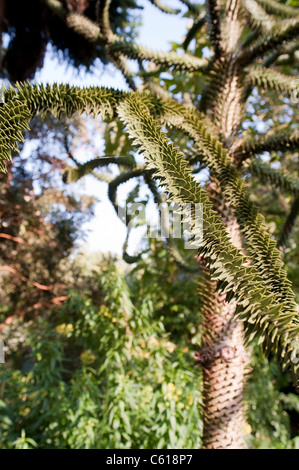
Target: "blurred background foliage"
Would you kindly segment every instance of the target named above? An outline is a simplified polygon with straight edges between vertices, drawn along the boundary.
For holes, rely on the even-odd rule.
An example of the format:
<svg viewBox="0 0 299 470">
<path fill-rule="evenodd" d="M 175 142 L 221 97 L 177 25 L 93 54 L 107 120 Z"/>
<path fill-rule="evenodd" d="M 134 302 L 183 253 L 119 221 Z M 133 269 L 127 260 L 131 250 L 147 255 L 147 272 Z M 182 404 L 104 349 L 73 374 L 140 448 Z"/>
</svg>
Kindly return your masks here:
<svg viewBox="0 0 299 470">
<path fill-rule="evenodd" d="M 82 27 L 75 30 L 67 19 L 67 14 L 80 15 L 84 14 L 86 19 L 97 22 L 96 1 L 84 0 L 64 0 L 60 3 L 53 0 L 30 0 L 25 2 L 21 0 L 6 0 L 1 2 L 0 13 L 0 32 L 6 34 L 0 41 L 0 50 L 4 50 L 0 62 L 0 72 L 2 76 L 14 82 L 33 78 L 37 70 L 41 69 L 43 65 L 46 51 L 48 45 L 52 46 L 54 54 L 64 61 L 78 68 L 89 70 L 91 66 L 95 64 L 99 66 L 108 62 L 104 48 L 100 45 L 89 39 Z M 110 21 L 113 32 L 134 39 L 136 34 L 136 29 L 140 22 L 139 13 L 142 9 L 135 0 L 112 0 L 110 10 Z"/>
<path fill-rule="evenodd" d="M 192 448 L 200 446 L 200 377 L 194 370 L 189 348 L 174 344 L 163 323 L 163 318 L 154 318 L 154 304 L 145 298 L 133 306 L 131 294 L 123 277 L 109 260 L 102 260 L 101 265 L 96 266 L 93 274 L 97 281 L 99 296 L 97 304 L 86 294 L 71 293 L 68 299 L 55 315 L 44 316 L 34 323 L 30 321 L 22 325 L 23 339 L 22 347 L 24 361 L 20 369 L 14 368 L 14 355 L 7 359 L 8 368 L 1 370 L 2 391 L 1 396 L 1 447 L 88 448 Z"/>
<path fill-rule="evenodd" d="M 200 341 L 199 325 L 201 320 L 196 317 L 197 291 L 194 277 L 179 271 L 177 265 L 167 259 L 167 252 L 157 248 L 157 255 L 147 260 L 147 270 L 143 262 L 132 271 L 121 261 L 111 257 L 93 256 L 93 262 L 84 265 L 81 254 L 72 260 L 73 282 L 68 298 L 59 308 L 42 310 L 39 315 L 22 321 L 16 316 L 9 325 L 3 326 L 1 332 L 9 351 L 5 366 L 0 369 L 1 390 L 0 403 L 1 416 L 0 447 L 6 448 L 200 448 L 202 427 L 201 410 L 201 371 L 194 363 L 194 353 Z M 294 394 L 289 376 L 283 373 L 274 360 L 265 358 L 258 345 L 251 345 L 253 360 L 247 388 L 248 422 L 243 431 L 249 448 L 298 448 L 298 396 Z M 181 289 L 172 282 L 179 276 Z"/>
</svg>

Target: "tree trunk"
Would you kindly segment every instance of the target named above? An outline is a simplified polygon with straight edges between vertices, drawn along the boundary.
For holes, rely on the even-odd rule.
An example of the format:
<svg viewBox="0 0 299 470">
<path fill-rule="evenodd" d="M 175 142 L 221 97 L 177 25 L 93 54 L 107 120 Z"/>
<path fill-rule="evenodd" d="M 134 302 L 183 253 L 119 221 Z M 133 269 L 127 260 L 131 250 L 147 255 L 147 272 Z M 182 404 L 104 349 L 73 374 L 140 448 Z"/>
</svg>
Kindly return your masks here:
<svg viewBox="0 0 299 470">
<path fill-rule="evenodd" d="M 203 344 L 195 359 L 200 362 L 203 372 L 203 448 L 209 449 L 242 448 L 243 444 L 244 427 L 246 422 L 243 395 L 246 374 L 249 358 L 244 346 L 243 324 L 234 318 L 236 306 L 235 302 L 227 302 L 226 294 L 219 294 L 216 290 L 216 283 L 208 280 L 210 300 L 208 306 L 205 310 L 202 324 Z M 210 183 L 208 189 L 213 195 L 216 207 L 221 208 L 221 218 L 226 223 L 227 229 L 235 245 L 241 247 L 239 227 L 231 211 L 224 200 L 219 187 L 214 183 Z"/>
<path fill-rule="evenodd" d="M 205 310 L 203 322 L 203 345 L 195 358 L 202 364 L 204 385 L 203 394 L 203 419 L 204 423 L 203 438 L 203 448 L 211 449 L 224 448 L 243 448 L 245 417 L 243 394 L 246 370 L 249 360 L 244 344 L 243 325 L 234 318 L 236 304 L 227 302 L 226 295 L 217 293 L 215 283 L 211 282 L 211 298 L 213 307 Z M 242 119 L 242 98 L 243 94 L 242 71 L 237 60 L 238 54 L 238 43 L 242 29 L 240 22 L 240 0 L 226 1 L 226 13 L 221 17 L 218 10 L 217 0 L 207 0 L 210 11 L 213 16 L 212 37 L 217 44 L 215 49 L 217 56 L 211 78 L 209 92 L 213 97 L 210 109 L 206 110 L 217 127 L 221 136 L 224 146 L 230 149 L 235 143 Z M 207 189 L 214 203 L 214 207 L 221 217 L 233 242 L 237 248 L 242 249 L 239 227 L 233 212 L 225 200 L 218 181 L 209 183 Z"/>
</svg>

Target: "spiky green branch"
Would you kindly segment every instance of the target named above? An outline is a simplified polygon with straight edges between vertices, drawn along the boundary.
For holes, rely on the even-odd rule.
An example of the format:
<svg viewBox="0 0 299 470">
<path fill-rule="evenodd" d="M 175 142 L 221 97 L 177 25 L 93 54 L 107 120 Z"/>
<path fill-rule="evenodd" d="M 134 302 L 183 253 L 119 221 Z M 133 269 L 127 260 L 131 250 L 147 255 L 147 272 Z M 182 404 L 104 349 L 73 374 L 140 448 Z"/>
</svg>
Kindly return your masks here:
<svg viewBox="0 0 299 470">
<path fill-rule="evenodd" d="M 254 62 L 257 58 L 262 57 L 276 48 L 278 49 L 282 48 L 285 41 L 294 39 L 298 36 L 299 32 L 299 19 L 292 19 L 287 22 L 277 26 L 266 36 L 260 39 L 249 49 L 245 50 L 240 58 L 240 62 L 244 65 L 246 65 Z"/>
<path fill-rule="evenodd" d="M 206 22 L 206 14 L 205 12 L 201 12 L 197 19 L 195 19 L 191 27 L 187 33 L 182 45 L 186 51 L 190 43 L 194 38 L 198 32 L 203 27 Z"/>
<path fill-rule="evenodd" d="M 280 151 L 285 152 L 289 152 L 289 151 L 299 149 L 299 131 L 295 131 L 291 132 L 280 132 L 269 135 L 261 136 L 255 140 L 254 138 L 248 139 L 240 143 L 233 152 L 232 156 L 239 167 L 247 159 L 254 155 L 262 154 L 264 152 Z"/>
<path fill-rule="evenodd" d="M 158 0 L 149 0 L 150 2 L 151 3 L 161 11 L 164 13 L 171 14 L 177 14 L 181 11 L 180 10 L 169 7 Z"/>
<path fill-rule="evenodd" d="M 118 213 L 117 194 L 117 190 L 119 186 L 120 185 L 128 181 L 133 178 L 140 176 L 144 173 L 145 169 L 142 165 L 126 172 L 123 172 L 117 176 L 109 183 L 108 190 L 108 195 L 111 202 L 117 213 Z"/>
<path fill-rule="evenodd" d="M 200 121 L 195 113 L 176 103 L 168 101 L 161 112 L 163 122 L 168 123 L 170 122 L 177 127 L 185 130 L 194 141 L 202 160 L 209 169 L 212 175 L 217 178 L 228 201 L 232 204 L 243 235 L 247 241 L 246 245 L 249 255 L 252 259 L 252 264 L 255 264 L 265 280 L 280 297 L 282 301 L 287 302 L 289 310 L 295 311 L 294 295 L 281 262 L 279 250 L 276 249 L 275 244 L 265 226 L 264 219 L 250 199 L 244 182 L 235 167 L 231 165 L 227 152 L 216 138 L 212 137 L 204 122 Z"/>
<path fill-rule="evenodd" d="M 223 54 L 222 41 L 221 29 L 220 16 L 220 11 L 219 6 L 217 0 L 206 0 L 206 17 L 209 29 L 210 37 L 210 41 L 215 53 L 215 57 L 219 57 Z"/>
<path fill-rule="evenodd" d="M 246 74 L 245 79 L 246 84 L 262 88 L 266 90 L 273 90 L 286 93 L 290 96 L 296 88 L 296 83 L 294 77 L 290 76 L 280 73 L 275 70 L 269 68 L 258 66 L 252 66 L 245 70 Z"/>
<path fill-rule="evenodd" d="M 299 331 L 299 322 L 297 312 L 290 308 L 293 300 L 287 299 L 282 300 L 278 292 L 273 292 L 267 284 L 257 268 L 253 265 L 248 266 L 247 260 L 232 244 L 227 234 L 224 226 L 212 208 L 209 199 L 201 187 L 195 182 L 187 165 L 179 151 L 173 145 L 169 143 L 159 126 L 151 116 L 149 110 L 139 97 L 135 96 L 126 99 L 119 105 L 118 112 L 121 119 L 127 127 L 128 132 L 134 143 L 145 156 L 147 168 L 155 171 L 155 175 L 167 189 L 172 200 L 179 204 L 192 203 L 203 203 L 204 211 L 204 236 L 202 244 L 199 248 L 199 255 L 204 257 L 214 279 L 226 281 L 225 291 L 235 298 L 238 304 L 237 314 L 239 318 L 245 322 L 246 329 L 252 336 L 260 335 L 263 340 L 263 345 L 266 350 L 274 349 L 279 358 L 293 369 L 294 373 L 298 375 L 298 368 L 290 359 L 293 350 L 291 344 Z"/>
<path fill-rule="evenodd" d="M 250 20 L 250 23 L 253 28 L 255 32 L 259 31 L 265 34 L 269 33 L 275 24 L 275 19 L 268 15 L 266 11 L 262 8 L 256 0 L 245 0 L 243 5 L 246 10 Z"/>
<path fill-rule="evenodd" d="M 299 179 L 285 172 L 285 171 L 272 168 L 269 164 L 255 158 L 251 163 L 249 167 L 249 170 L 253 175 L 258 177 L 261 183 L 269 183 L 273 186 L 278 188 L 283 191 L 288 192 L 297 196 L 299 195 Z"/>
<path fill-rule="evenodd" d="M 284 17 L 288 17 L 292 18 L 298 16 L 299 14 L 299 9 L 278 2 L 274 0 L 257 0 L 257 1 L 269 14 L 273 14 Z"/>
<path fill-rule="evenodd" d="M 119 52 L 131 59 L 151 61 L 157 65 L 170 69 L 191 72 L 203 72 L 206 68 L 208 64 L 208 60 L 206 59 L 198 58 L 188 54 L 181 55 L 173 51 L 169 52 L 162 52 L 154 51 L 146 47 L 118 40 L 109 45 L 109 50 L 112 52 Z"/>
<path fill-rule="evenodd" d="M 113 64 L 121 71 L 128 84 L 130 89 L 136 90 L 136 88 L 132 73 L 129 68 L 127 62 L 126 58 L 118 51 L 111 51 L 109 48 L 109 44 L 114 41 L 116 37 L 113 32 L 110 24 L 109 11 L 111 0 L 105 0 L 98 2 L 97 7 L 98 11 L 97 11 L 100 28 L 104 47 Z"/>
</svg>

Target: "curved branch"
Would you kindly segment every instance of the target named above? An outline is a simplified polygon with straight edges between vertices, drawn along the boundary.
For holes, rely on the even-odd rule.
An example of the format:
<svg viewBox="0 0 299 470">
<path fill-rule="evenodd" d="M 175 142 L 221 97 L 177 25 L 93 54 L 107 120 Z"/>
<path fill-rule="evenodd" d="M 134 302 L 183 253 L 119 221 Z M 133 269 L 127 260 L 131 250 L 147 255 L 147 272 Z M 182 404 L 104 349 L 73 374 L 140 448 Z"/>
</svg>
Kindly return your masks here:
<svg viewBox="0 0 299 470">
<path fill-rule="evenodd" d="M 290 310 L 294 310 L 294 294 L 280 258 L 280 254 L 265 225 L 263 217 L 251 200 L 244 181 L 232 164 L 226 150 L 220 142 L 211 135 L 205 123 L 199 120 L 196 114 L 177 103 L 174 111 L 174 105 L 170 100 L 161 107 L 161 120 L 165 122 L 163 118 L 163 113 L 168 121 L 172 121 L 173 126 L 183 130 L 193 139 L 201 157 L 201 161 L 209 168 L 211 175 L 217 178 L 228 201 L 234 209 L 242 233 L 245 239 L 248 252 L 252 263 L 264 277 L 265 282 L 269 284 L 275 292 L 279 292 L 280 299 L 287 304 Z"/>
<path fill-rule="evenodd" d="M 117 203 L 117 196 L 116 198 L 117 190 L 118 186 L 128 181 L 133 178 L 140 176 L 144 173 L 145 169 L 145 166 L 141 166 L 127 172 L 124 172 L 119 175 L 110 182 L 108 188 L 108 195 L 111 202 L 117 213 L 119 212 L 119 207 Z"/>
<path fill-rule="evenodd" d="M 258 4 L 256 0 L 244 0 L 244 7 L 246 10 L 249 17 L 250 24 L 251 24 L 255 31 L 264 34 L 268 34 L 275 25 L 275 19 L 268 15 L 266 11 Z M 248 45 L 248 39 L 245 44 Z M 244 48 L 244 42 L 243 45 Z"/>
</svg>

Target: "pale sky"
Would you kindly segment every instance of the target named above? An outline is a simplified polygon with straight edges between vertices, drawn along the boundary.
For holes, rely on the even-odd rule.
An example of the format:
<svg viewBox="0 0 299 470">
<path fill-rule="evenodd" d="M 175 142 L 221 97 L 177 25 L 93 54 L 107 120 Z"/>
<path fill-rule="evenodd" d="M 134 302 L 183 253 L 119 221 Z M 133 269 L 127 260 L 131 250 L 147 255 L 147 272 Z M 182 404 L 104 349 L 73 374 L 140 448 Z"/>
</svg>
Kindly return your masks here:
<svg viewBox="0 0 299 470">
<path fill-rule="evenodd" d="M 108 199 L 107 192 L 107 184 L 96 181 L 88 175 L 84 180 L 85 191 L 90 195 L 95 195 L 101 200 L 96 205 L 95 218 L 83 227 L 90 231 L 87 240 L 90 250 L 115 253 L 121 255 L 126 233 L 125 225 L 121 223 Z M 114 87 L 120 89 L 128 89 L 120 72 L 111 65 L 103 74 L 101 64 L 90 73 L 82 73 L 78 76 L 73 68 L 60 63 L 49 50 L 46 56 L 43 69 L 35 76 L 35 81 L 39 83 L 68 83 L 79 86 L 101 86 Z M 145 8 L 142 13 L 143 17 L 143 22 L 137 42 L 157 50 L 170 50 L 169 42 L 180 42 L 187 29 L 188 19 L 178 15 L 163 14 L 148 1 L 144 1 Z M 139 241 L 138 233 L 130 238 L 129 252 L 133 253 Z M 121 185 L 119 192 L 119 199 L 123 200 L 127 191 L 133 186 L 129 183 Z M 176 0 L 165 0 L 165 3 L 174 8 L 183 8 L 182 4 Z"/>
</svg>

